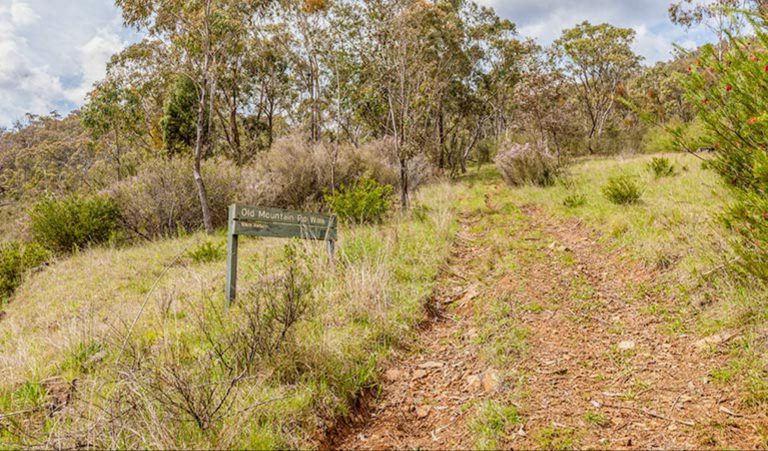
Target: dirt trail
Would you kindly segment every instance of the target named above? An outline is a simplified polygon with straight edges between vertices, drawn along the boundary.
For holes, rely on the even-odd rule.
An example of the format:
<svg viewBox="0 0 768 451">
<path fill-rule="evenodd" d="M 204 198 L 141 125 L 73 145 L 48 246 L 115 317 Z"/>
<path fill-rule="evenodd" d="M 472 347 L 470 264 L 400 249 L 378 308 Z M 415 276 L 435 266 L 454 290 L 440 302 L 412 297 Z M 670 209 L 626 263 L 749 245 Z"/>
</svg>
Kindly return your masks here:
<svg viewBox="0 0 768 451">
<path fill-rule="evenodd" d="M 509 243 L 526 243 L 537 258 L 521 258 L 513 271 L 486 271 L 478 284 L 466 278 L 466 274 L 491 265 L 498 257 L 482 240 L 491 224 L 485 224 L 482 217 L 464 221 L 456 247 L 434 300 L 443 314 L 422 332 L 417 350 L 407 354 L 387 370 L 383 390 L 365 418 L 335 439 L 331 446 L 346 449 L 467 449 L 476 446 L 469 427 L 478 401 L 492 398 L 518 407 L 523 421 L 505 431 L 502 443 L 505 448 L 623 448 L 642 449 L 759 448 L 764 443 L 759 436 L 767 421 L 740 404 L 738 392 L 709 381 L 708 372 L 722 363 L 723 356 L 714 343 L 702 350 L 700 337 L 661 331 L 665 324 L 653 310 L 674 302 L 654 283 L 655 274 L 617 254 L 608 253 L 597 244 L 592 233 L 576 220 L 557 222 L 535 207 L 527 206 L 515 220 L 525 222 L 508 228 Z M 490 371 L 476 337 L 478 324 L 473 312 L 486 299 L 509 299 L 513 320 L 527 330 L 527 350 L 508 367 Z"/>
</svg>

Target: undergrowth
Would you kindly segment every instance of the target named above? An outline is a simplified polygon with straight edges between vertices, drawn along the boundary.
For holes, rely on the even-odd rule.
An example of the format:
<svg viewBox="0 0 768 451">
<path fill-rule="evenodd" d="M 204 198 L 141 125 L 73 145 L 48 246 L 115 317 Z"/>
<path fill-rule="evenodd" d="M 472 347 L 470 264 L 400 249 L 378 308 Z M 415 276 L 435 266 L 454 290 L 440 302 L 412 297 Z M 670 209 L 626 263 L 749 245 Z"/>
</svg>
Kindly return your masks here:
<svg viewBox="0 0 768 451">
<path fill-rule="evenodd" d="M 331 263 L 323 245 L 312 242 L 295 242 L 286 250 L 284 241 L 245 237 L 240 244 L 240 276 L 237 302 L 227 310 L 223 297 L 224 265 L 220 243 L 197 234 L 125 248 L 93 248 L 78 253 L 33 276 L 20 286 L 8 316 L 0 321 L 0 365 L 4 370 L 0 386 L 0 405 L 4 412 L 21 412 L 11 421 L 0 420 L 0 447 L 24 447 L 38 444 L 58 448 L 226 448 L 265 449 L 313 447 L 320 425 L 348 415 L 360 394 L 378 386 L 380 361 L 396 346 L 410 341 L 424 315 L 424 301 L 434 286 L 440 266 L 446 258 L 456 230 L 455 197 L 463 195 L 463 187 L 440 183 L 423 189 L 413 201 L 422 206 L 416 214 L 396 213 L 383 224 L 341 229 L 335 262 Z M 39 395 L 13 396 L 19 389 L 46 380 Z M 41 406 L 56 404 L 56 409 L 26 408 L 32 398 Z"/>
</svg>

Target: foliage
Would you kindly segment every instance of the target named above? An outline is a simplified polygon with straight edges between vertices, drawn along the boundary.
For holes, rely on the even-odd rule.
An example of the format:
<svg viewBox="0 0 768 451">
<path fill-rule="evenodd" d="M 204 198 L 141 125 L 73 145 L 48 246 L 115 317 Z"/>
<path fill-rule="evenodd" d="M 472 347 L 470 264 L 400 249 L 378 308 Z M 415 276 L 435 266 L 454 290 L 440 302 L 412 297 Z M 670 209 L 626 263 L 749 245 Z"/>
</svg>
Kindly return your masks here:
<svg viewBox="0 0 768 451">
<path fill-rule="evenodd" d="M 740 262 L 746 270 L 764 280 L 768 280 L 768 203 L 765 199 L 768 191 L 768 151 L 764 145 L 768 137 L 768 129 L 766 96 L 768 92 L 768 59 L 768 21 L 763 17 L 756 16 L 751 18 L 755 36 L 746 38 L 730 37 L 729 51 L 723 53 L 720 48 L 710 45 L 702 47 L 698 61 L 690 69 L 690 74 L 683 80 L 689 101 L 694 105 L 704 125 L 707 140 L 717 151 L 714 159 L 707 164 L 718 172 L 735 197 L 735 201 L 723 214 L 724 223 L 741 237 L 735 246 L 741 257 Z M 678 134 L 680 147 L 690 147 L 683 136 Z"/>
<path fill-rule="evenodd" d="M 628 28 L 621 28 L 606 24 L 593 25 L 586 21 L 572 28 L 564 30 L 560 38 L 556 40 L 553 46 L 553 54 L 562 63 L 566 74 L 577 88 L 577 93 L 586 117 L 587 143 L 588 150 L 592 153 L 598 150 L 599 140 L 612 117 L 616 100 L 615 96 L 621 86 L 638 67 L 641 58 L 634 53 L 631 48 L 635 37 L 635 31 Z"/>
<path fill-rule="evenodd" d="M 11 296 L 16 289 L 21 283 L 25 274 L 29 271 L 38 267 L 45 263 L 50 257 L 50 253 L 39 244 L 31 243 L 24 244 L 14 241 L 0 245 L 0 301 L 4 300 Z"/>
<path fill-rule="evenodd" d="M 193 249 L 187 252 L 187 255 L 196 263 L 200 264 L 216 262 L 223 260 L 226 254 L 225 246 L 224 242 L 216 243 L 210 240 L 206 240 L 198 245 Z"/>
<path fill-rule="evenodd" d="M 550 186 L 554 184 L 561 171 L 560 165 L 557 158 L 551 155 L 548 151 L 530 143 L 524 144 L 512 144 L 497 154 L 494 160 L 507 183 L 514 185 L 534 184 L 540 186 Z"/>
<path fill-rule="evenodd" d="M 328 195 L 325 198 L 332 212 L 342 220 L 356 224 L 373 223 L 380 223 L 391 207 L 391 198 L 393 190 L 390 185 L 382 185 L 369 177 L 365 176 L 350 186 L 342 186 L 336 193 Z"/>
<path fill-rule="evenodd" d="M 133 89 L 129 89 L 122 85 L 119 80 L 105 80 L 96 86 L 94 90 L 89 93 L 87 102 L 81 113 L 83 125 L 90 131 L 92 137 L 102 150 L 106 150 L 110 164 L 115 170 L 118 181 L 135 169 L 126 162 L 125 154 L 130 152 L 130 148 L 138 145 L 141 134 L 140 128 L 145 125 L 144 114 L 139 93 Z"/>
<path fill-rule="evenodd" d="M 668 158 L 664 157 L 653 157 L 651 161 L 647 165 L 648 170 L 653 173 L 656 178 L 669 177 L 675 175 L 676 170 L 674 165 Z"/>
<path fill-rule="evenodd" d="M 152 238 L 162 236 L 171 236 L 182 230 L 188 231 L 198 229 L 203 225 L 200 203 L 194 182 L 190 176 L 192 161 L 190 157 L 179 156 L 171 159 L 158 159 L 143 165 L 136 175 L 115 185 L 113 189 L 113 195 L 119 207 L 124 226 L 130 232 L 146 238 Z M 202 170 L 206 180 L 206 187 L 213 217 L 213 224 L 218 227 L 226 224 L 228 207 L 235 201 L 241 182 L 239 169 L 227 160 L 212 159 L 203 163 Z"/>
<path fill-rule="evenodd" d="M 605 197 L 610 201 L 615 204 L 621 205 L 634 204 L 639 202 L 642 196 L 642 190 L 634 177 L 626 175 L 617 176 L 609 178 L 607 184 L 602 187 L 602 191 Z"/>
<path fill-rule="evenodd" d="M 194 145 L 196 137 L 196 120 L 199 97 L 198 90 L 193 80 L 186 76 L 179 76 L 176 82 L 168 95 L 160 125 L 163 135 L 164 148 L 168 155 L 188 154 Z"/>
<path fill-rule="evenodd" d="M 70 195 L 58 199 L 50 197 L 37 202 L 30 211 L 30 225 L 33 236 L 36 241 L 48 249 L 55 252 L 66 253 L 91 245 L 103 243 L 110 239 L 117 230 L 119 226 L 120 213 L 116 202 L 111 197 L 101 196 L 84 197 L 75 195 Z"/>
<path fill-rule="evenodd" d="M 25 122 L 18 122 L 14 130 L 6 133 L 0 133 L 0 195 L 8 199 L 27 201 L 47 193 L 64 194 L 73 192 L 86 187 L 87 178 L 83 177 L 88 173 L 90 167 L 100 160 L 93 146 L 89 146 L 89 138 L 82 126 L 77 112 L 63 119 L 54 113 L 48 116 L 27 115 Z"/>
<path fill-rule="evenodd" d="M 278 139 L 270 150 L 256 157 L 255 161 L 244 169 L 244 192 L 241 200 L 248 204 L 288 208 L 299 208 L 315 206 L 323 202 L 323 193 L 354 183 L 365 175 L 382 185 L 399 185 L 399 164 L 394 146 L 389 139 L 370 141 L 357 147 L 348 145 L 338 146 L 325 143 L 311 143 L 306 136 L 292 135 Z M 416 157 L 410 160 L 408 177 L 411 188 L 416 188 L 423 182 L 428 166 L 424 158 Z"/>
<path fill-rule="evenodd" d="M 587 203 L 587 198 L 585 194 L 579 193 L 573 193 L 566 196 L 563 201 L 563 205 L 568 208 L 577 208 L 583 206 Z"/>
</svg>

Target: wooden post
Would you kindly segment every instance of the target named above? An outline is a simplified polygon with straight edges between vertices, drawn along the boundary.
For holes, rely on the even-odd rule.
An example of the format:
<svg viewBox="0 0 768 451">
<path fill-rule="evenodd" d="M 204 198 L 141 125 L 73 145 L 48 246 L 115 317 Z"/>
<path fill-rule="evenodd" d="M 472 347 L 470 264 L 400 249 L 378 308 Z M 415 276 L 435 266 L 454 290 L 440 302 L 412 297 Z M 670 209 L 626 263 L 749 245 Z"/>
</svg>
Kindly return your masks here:
<svg viewBox="0 0 768 451">
<path fill-rule="evenodd" d="M 228 308 L 235 300 L 237 287 L 237 265 L 238 243 L 238 237 L 235 223 L 236 205 L 229 206 L 228 233 L 227 266 L 226 276 L 225 303 Z"/>
<path fill-rule="evenodd" d="M 238 239 L 240 235 L 247 236 L 285 238 L 297 238 L 326 241 L 330 264 L 334 265 L 333 257 L 338 231 L 335 217 L 322 214 L 258 207 L 231 205 L 228 212 L 228 238 L 227 261 L 225 288 L 225 304 L 228 308 L 236 300 L 237 278 Z"/>
</svg>

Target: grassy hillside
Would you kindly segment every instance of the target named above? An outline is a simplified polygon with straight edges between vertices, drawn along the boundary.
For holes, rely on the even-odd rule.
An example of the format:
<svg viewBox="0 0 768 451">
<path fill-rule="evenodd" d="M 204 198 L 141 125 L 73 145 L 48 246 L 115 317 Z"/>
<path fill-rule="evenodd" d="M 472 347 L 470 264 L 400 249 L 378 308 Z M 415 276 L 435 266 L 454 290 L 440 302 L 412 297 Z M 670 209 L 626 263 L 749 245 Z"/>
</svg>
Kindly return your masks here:
<svg viewBox="0 0 768 451">
<path fill-rule="evenodd" d="M 455 184 L 439 183 L 422 189 L 410 214 L 396 214 L 383 225 L 343 228 L 335 269 L 330 268 L 322 245 L 275 240 L 247 239 L 241 246 L 240 302 L 230 310 L 223 309 L 224 236 L 194 235 L 127 248 L 94 248 L 57 262 L 28 278 L 7 306 L 0 327 L 0 447 L 30 446 L 152 448 L 265 448 L 317 446 L 338 419 L 349 415 L 362 392 L 378 387 L 392 349 L 411 342 L 425 316 L 424 303 L 434 289 L 463 217 L 475 251 L 466 251 L 472 263 L 460 274 L 448 271 L 464 292 L 500 281 L 499 296 L 483 294 L 474 309 L 472 329 L 480 363 L 501 369 L 501 377 L 509 378 L 528 345 L 526 328 L 517 323 L 514 312 L 534 315 L 558 306 L 515 297 L 534 287 L 514 287 L 520 268 L 532 269 L 527 277 L 545 289 L 557 277 L 564 295 L 574 295 L 585 309 L 591 305 L 590 292 L 579 278 L 565 280 L 575 264 L 567 251 L 541 245 L 541 217 L 551 217 L 549 228 L 578 221 L 595 231 L 594 237 L 617 257 L 643 262 L 655 280 L 634 286 L 639 300 L 648 291 L 665 301 L 642 306 L 642 314 L 662 319 L 661 335 L 703 337 L 725 331 L 736 337 L 727 343 L 730 355 L 725 365 L 711 368 L 710 377 L 715 383 L 745 387 L 745 400 L 755 406 L 768 400 L 762 338 L 765 327 L 764 288 L 743 280 L 724 263 L 731 259 L 726 246 L 729 238 L 716 218 L 727 199 L 714 174 L 702 168 L 701 161 L 689 155 L 669 155 L 677 170 L 673 177 L 655 178 L 646 167 L 651 157 L 585 160 L 571 167 L 571 177 L 551 188 L 503 188 L 494 167 L 482 167 Z M 504 429 L 496 419 L 506 400 L 469 404 L 478 443 L 504 443 Z M 644 188 L 641 203 L 622 207 L 611 203 L 600 192 L 610 176 L 632 174 Z M 566 207 L 563 200 L 577 194 L 583 205 Z M 535 205 L 542 213 L 532 220 L 524 206 Z"/>
<path fill-rule="evenodd" d="M 639 260 L 656 273 L 656 285 L 641 289 L 662 290 L 675 301 L 667 306 L 649 305 L 648 310 L 664 318 L 669 332 L 678 334 L 697 333 L 704 336 L 737 337 L 727 342 L 731 356 L 729 364 L 721 368 L 712 368 L 713 379 L 724 383 L 739 383 L 747 388 L 747 402 L 758 404 L 768 401 L 768 391 L 765 331 L 768 326 L 768 289 L 756 280 L 745 275 L 733 264 L 736 260 L 728 244 L 734 237 L 724 228 L 719 216 L 729 201 L 729 193 L 714 172 L 707 169 L 703 159 L 712 158 L 708 155 L 669 154 L 634 157 L 586 160 L 573 166 L 566 181 L 550 188 L 527 187 L 516 189 L 513 195 L 518 202 L 541 205 L 558 219 L 576 218 L 598 232 L 597 238 L 605 245 L 622 254 Z M 641 201 L 634 206 L 617 205 L 608 201 L 601 191 L 610 178 L 622 175 L 634 176 L 643 189 Z M 648 168 L 649 161 L 658 156 L 669 158 L 675 166 L 674 176 L 657 178 Z M 565 206 L 566 198 L 579 195 L 585 203 L 579 206 Z"/>
<path fill-rule="evenodd" d="M 248 239 L 241 245 L 240 303 L 228 311 L 223 310 L 224 258 L 219 250 L 210 262 L 197 262 L 189 255 L 209 239 L 201 234 L 124 249 L 96 248 L 56 263 L 31 277 L 15 294 L 0 325 L 0 411 L 9 416 L 0 422 L 0 445 L 45 443 L 58 446 L 185 448 L 233 447 L 248 448 L 307 446 L 362 391 L 375 385 L 377 365 L 393 345 L 409 340 L 414 325 L 424 318 L 424 305 L 455 234 L 457 212 L 452 204 L 463 188 L 440 183 L 423 190 L 416 199 L 413 215 L 396 216 L 385 225 L 342 229 L 335 271 L 329 266 L 323 245 L 297 242 L 295 263 L 284 255 L 282 240 Z M 269 302 L 280 303 L 286 279 L 277 277 L 294 270 L 296 292 L 303 297 L 308 308 L 286 334 L 273 330 L 278 323 L 257 322 L 269 309 Z M 252 345 L 266 351 L 246 362 L 245 348 Z M 213 238 L 214 247 L 223 246 L 224 235 Z M 262 301 L 260 313 L 252 310 L 257 300 Z"/>
</svg>

